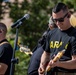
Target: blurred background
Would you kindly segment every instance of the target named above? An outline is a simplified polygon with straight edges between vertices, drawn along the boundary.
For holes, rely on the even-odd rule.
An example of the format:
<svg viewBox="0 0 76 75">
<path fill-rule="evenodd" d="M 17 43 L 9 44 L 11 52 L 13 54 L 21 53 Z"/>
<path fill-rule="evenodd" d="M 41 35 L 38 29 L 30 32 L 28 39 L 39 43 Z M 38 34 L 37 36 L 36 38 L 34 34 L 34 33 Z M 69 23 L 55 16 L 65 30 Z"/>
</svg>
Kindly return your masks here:
<svg viewBox="0 0 76 75">
<path fill-rule="evenodd" d="M 47 28 L 48 26 L 48 22 L 51 12 L 52 9 L 55 4 L 59 2 L 62 2 L 68 5 L 69 9 L 70 10 L 71 10 L 73 15 L 76 16 L 76 0 L 0 0 L 0 22 L 2 22 L 6 24 L 8 29 L 7 38 L 11 44 L 13 48 L 14 46 L 14 42 L 16 35 L 16 28 L 11 28 L 11 25 L 17 21 L 18 19 L 22 18 L 25 14 L 29 14 L 30 16 L 31 17 L 27 20 L 24 20 L 20 27 L 19 28 L 18 42 L 18 46 L 20 43 L 22 46 L 30 48 L 31 52 L 36 45 L 39 39 L 43 33 Z M 15 75 L 27 75 L 27 71 L 29 62 L 30 60 L 30 56 L 25 54 L 24 52 L 20 52 L 19 48 L 17 48 L 17 50 L 15 52 L 16 59 L 17 58 L 19 59 L 19 63 L 15 65 Z"/>
</svg>

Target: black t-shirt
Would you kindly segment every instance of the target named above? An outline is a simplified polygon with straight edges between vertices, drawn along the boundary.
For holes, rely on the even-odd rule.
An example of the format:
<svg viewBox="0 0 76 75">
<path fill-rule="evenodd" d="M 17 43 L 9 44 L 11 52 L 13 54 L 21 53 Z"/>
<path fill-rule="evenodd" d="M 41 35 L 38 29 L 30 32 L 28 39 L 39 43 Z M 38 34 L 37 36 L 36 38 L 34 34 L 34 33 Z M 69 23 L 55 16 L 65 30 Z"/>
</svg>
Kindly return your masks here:
<svg viewBox="0 0 76 75">
<path fill-rule="evenodd" d="M 13 52 L 13 49 L 9 43 L 5 43 L 1 45 L 0 46 L 0 63 L 4 63 L 4 64 L 8 65 L 7 71 L 6 71 L 5 75 L 9 75 L 10 72 L 11 60 Z M 9 42 L 5 39 L 1 41 L 0 44 L 4 42 Z"/>
<path fill-rule="evenodd" d="M 38 43 L 32 51 L 33 52 L 37 50 L 38 48 L 43 47 L 46 41 L 46 39 L 47 35 L 50 30 L 50 28 L 49 28 L 43 33 L 42 37 L 38 40 Z"/>
<path fill-rule="evenodd" d="M 57 28 L 55 28 L 55 29 L 48 33 L 48 36 L 46 40 L 45 49 L 46 52 L 50 52 L 51 54 L 51 58 L 54 56 L 60 51 L 64 49 L 66 49 L 65 53 L 64 54 L 61 58 L 60 61 L 64 61 L 69 60 L 73 57 L 70 56 L 75 55 L 76 55 L 76 29 L 72 27 L 71 26 L 68 30 L 62 31 Z M 68 71 L 71 72 L 75 72 L 76 70 L 72 70 L 70 71 L 66 69 L 60 68 L 59 69 L 66 71 L 64 72 Z M 57 69 L 58 69 L 59 68 L 57 68 Z"/>
</svg>

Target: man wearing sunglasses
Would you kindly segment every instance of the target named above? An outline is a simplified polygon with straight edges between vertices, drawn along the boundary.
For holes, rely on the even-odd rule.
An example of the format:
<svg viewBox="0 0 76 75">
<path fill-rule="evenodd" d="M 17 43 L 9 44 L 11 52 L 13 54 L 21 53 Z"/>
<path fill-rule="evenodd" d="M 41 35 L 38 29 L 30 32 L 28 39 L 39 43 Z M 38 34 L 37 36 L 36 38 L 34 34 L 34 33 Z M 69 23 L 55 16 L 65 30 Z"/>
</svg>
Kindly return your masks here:
<svg viewBox="0 0 76 75">
<path fill-rule="evenodd" d="M 45 48 L 45 50 L 42 55 L 41 58 L 40 66 L 38 70 L 39 74 L 39 75 L 43 75 L 48 72 L 48 70 L 52 71 L 55 73 L 52 75 L 76 75 L 76 29 L 71 26 L 70 21 L 69 19 L 71 15 L 69 11 L 67 6 L 63 3 L 58 3 L 52 10 L 52 18 L 55 23 L 56 24 L 58 28 L 56 28 L 50 32 L 48 34 L 45 45 L 44 50 Z M 53 60 L 57 54 L 61 51 L 64 50 L 65 50 L 65 52 L 60 59 L 57 60 Z M 51 54 L 51 59 L 50 57 Z M 49 67 L 48 69 L 47 66 Z M 46 71 L 46 67 L 47 69 Z"/>
</svg>

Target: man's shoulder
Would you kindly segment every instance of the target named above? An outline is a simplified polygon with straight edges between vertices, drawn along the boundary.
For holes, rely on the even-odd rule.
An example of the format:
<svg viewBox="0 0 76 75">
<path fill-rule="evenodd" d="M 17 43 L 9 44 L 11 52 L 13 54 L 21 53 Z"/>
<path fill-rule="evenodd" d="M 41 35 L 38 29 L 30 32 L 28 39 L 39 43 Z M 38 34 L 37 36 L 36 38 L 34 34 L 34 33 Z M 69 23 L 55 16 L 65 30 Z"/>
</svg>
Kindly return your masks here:
<svg viewBox="0 0 76 75">
<path fill-rule="evenodd" d="M 55 28 L 51 30 L 47 33 L 51 34 L 56 33 L 58 30 L 58 28 Z"/>
<path fill-rule="evenodd" d="M 71 34 L 72 32 L 72 34 L 76 34 L 76 28 L 73 27 Z"/>
</svg>

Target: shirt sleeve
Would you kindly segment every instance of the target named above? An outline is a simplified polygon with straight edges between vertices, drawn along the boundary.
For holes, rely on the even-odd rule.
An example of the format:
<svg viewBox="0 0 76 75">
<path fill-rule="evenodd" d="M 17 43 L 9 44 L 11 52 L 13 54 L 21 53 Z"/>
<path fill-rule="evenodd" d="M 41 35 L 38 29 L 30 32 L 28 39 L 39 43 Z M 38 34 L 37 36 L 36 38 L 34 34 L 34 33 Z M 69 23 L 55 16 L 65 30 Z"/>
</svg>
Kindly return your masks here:
<svg viewBox="0 0 76 75">
<path fill-rule="evenodd" d="M 2 56 L 4 52 L 4 48 L 0 48 L 0 58 Z"/>
<path fill-rule="evenodd" d="M 50 52 L 50 48 L 49 44 L 50 46 L 49 41 L 49 34 L 48 32 L 46 39 L 44 46 L 44 50 L 47 52 Z"/>
<path fill-rule="evenodd" d="M 4 63 L 8 65 L 11 63 L 12 53 L 13 53 L 13 50 L 12 47 L 9 44 L 6 44 L 1 46 L 1 49 L 3 50 L 3 54 L 1 55 L 0 60 L 1 63 Z M 5 46 L 6 45 L 6 46 Z"/>
</svg>

